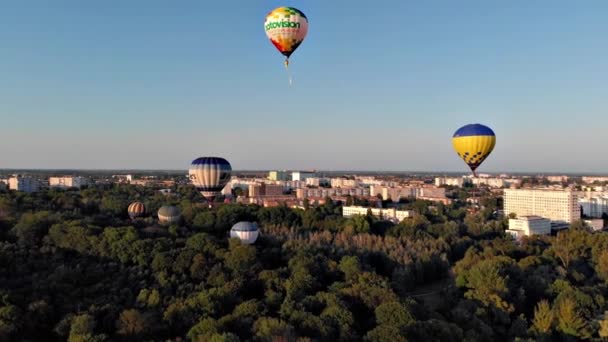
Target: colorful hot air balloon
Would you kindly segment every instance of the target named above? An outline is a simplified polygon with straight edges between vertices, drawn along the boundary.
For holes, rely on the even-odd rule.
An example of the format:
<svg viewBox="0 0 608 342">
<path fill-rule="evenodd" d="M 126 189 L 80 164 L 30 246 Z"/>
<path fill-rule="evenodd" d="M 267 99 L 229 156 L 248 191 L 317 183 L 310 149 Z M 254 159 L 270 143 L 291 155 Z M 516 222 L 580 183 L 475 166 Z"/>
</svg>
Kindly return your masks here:
<svg viewBox="0 0 608 342">
<path fill-rule="evenodd" d="M 306 37 L 308 30 L 308 20 L 304 13 L 297 9 L 292 7 L 279 7 L 270 12 L 265 19 L 264 28 L 267 36 L 280 53 L 286 57 L 285 62 L 285 67 L 288 68 L 289 62 L 289 58 L 300 45 Z"/>
<path fill-rule="evenodd" d="M 131 203 L 128 208 L 128 213 L 131 219 L 135 219 L 137 217 L 143 216 L 145 213 L 145 207 L 143 203 L 138 201 Z"/>
<path fill-rule="evenodd" d="M 178 208 L 174 206 L 164 206 L 159 209 L 158 214 L 159 222 L 165 224 L 171 224 L 176 223 L 179 221 L 180 217 L 180 212 Z"/>
<path fill-rule="evenodd" d="M 201 157 L 192 161 L 189 171 L 189 177 L 193 184 L 202 195 L 204 197 L 210 202 L 222 191 L 230 179 L 232 169 L 230 164 L 226 159 L 218 157 Z"/>
<path fill-rule="evenodd" d="M 474 176 L 476 176 L 476 170 L 491 153 L 496 143 L 496 137 L 494 132 L 489 127 L 479 124 L 470 124 L 460 128 L 454 133 L 452 141 L 453 146 L 459 157 L 462 158 L 472 171 Z"/>
<path fill-rule="evenodd" d="M 243 221 L 236 224 L 231 228 L 230 235 L 231 238 L 236 238 L 240 239 L 242 243 L 247 244 L 253 244 L 257 239 L 259 235 L 259 231 L 257 226 L 255 223 L 247 222 Z"/>
</svg>

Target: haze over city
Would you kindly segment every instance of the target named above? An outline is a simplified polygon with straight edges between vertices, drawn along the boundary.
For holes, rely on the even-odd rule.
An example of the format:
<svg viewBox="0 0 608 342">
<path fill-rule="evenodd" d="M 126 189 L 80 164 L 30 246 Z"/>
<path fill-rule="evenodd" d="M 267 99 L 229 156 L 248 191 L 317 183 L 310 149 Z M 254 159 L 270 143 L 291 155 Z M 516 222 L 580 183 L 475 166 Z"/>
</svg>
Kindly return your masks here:
<svg viewBox="0 0 608 342">
<path fill-rule="evenodd" d="M 498 135 L 496 147 L 479 171 L 600 172 L 608 169 L 608 158 L 604 158 L 608 69 L 605 20 L 608 4 L 604 1 L 571 2 L 567 1 L 512 1 L 505 3 L 482 1 L 444 2 L 382 1 L 306 1 L 306 13 L 311 19 L 310 33 L 290 61 L 294 84 L 289 88 L 281 57 L 264 36 L 261 20 L 271 8 L 288 4 L 278 1 L 232 3 L 189 1 L 113 1 L 98 3 L 61 0 L 34 5 L 16 2 L 5 5 L 0 13 L 2 50 L 0 61 L 0 152 L 3 168 L 186 169 L 193 158 L 200 155 L 220 155 L 229 159 L 235 169 L 295 169 L 348 170 L 467 171 L 466 167 L 454 153 L 449 139 L 457 128 L 470 122 L 490 125 Z"/>
</svg>

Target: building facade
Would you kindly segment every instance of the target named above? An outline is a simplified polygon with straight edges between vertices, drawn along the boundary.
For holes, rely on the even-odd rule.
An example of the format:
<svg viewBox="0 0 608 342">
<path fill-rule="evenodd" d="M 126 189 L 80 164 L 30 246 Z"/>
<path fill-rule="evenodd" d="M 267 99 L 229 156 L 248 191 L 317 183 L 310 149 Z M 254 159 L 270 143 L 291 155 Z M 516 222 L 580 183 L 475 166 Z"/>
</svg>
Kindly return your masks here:
<svg viewBox="0 0 608 342">
<path fill-rule="evenodd" d="M 414 212 L 409 210 L 397 210 L 394 208 L 370 208 L 359 206 L 343 206 L 343 217 L 351 217 L 356 215 L 360 215 L 365 216 L 371 209 L 371 214 L 374 216 L 384 220 L 395 221 L 399 222 L 406 218 L 414 217 Z"/>
<path fill-rule="evenodd" d="M 64 177 L 49 177 L 49 188 L 59 188 L 63 189 L 72 188 L 79 188 L 83 186 L 88 184 L 88 179 L 78 176 L 68 176 Z"/>
<path fill-rule="evenodd" d="M 268 179 L 270 180 L 277 181 L 285 181 L 289 180 L 290 176 L 288 172 L 284 171 L 270 171 L 268 175 Z"/>
<path fill-rule="evenodd" d="M 299 171 L 296 171 L 292 172 L 292 181 L 304 181 L 308 178 L 311 178 L 316 177 L 316 173 L 312 172 Z"/>
<path fill-rule="evenodd" d="M 11 190 L 24 192 L 31 193 L 39 191 L 39 182 L 35 179 L 31 177 L 14 176 L 9 178 L 8 183 L 9 181 L 9 189 Z"/>
<path fill-rule="evenodd" d="M 597 196 L 588 196 L 579 199 L 579 204 L 582 208 L 583 214 L 589 217 L 597 218 L 601 218 L 604 214 L 608 214 L 608 195 L 601 195 Z"/>
<path fill-rule="evenodd" d="M 576 192 L 570 189 L 557 190 L 549 189 L 504 189 L 504 210 L 506 215 L 513 213 L 518 217 L 529 216 L 539 216 L 555 222 L 567 223 L 571 223 L 581 218 L 581 213 Z"/>
<path fill-rule="evenodd" d="M 517 239 L 521 238 L 522 236 L 541 235 L 549 235 L 551 232 L 551 221 L 545 218 L 537 216 L 524 216 L 513 219 L 509 219 L 509 228 L 506 233 L 510 234 Z"/>
</svg>

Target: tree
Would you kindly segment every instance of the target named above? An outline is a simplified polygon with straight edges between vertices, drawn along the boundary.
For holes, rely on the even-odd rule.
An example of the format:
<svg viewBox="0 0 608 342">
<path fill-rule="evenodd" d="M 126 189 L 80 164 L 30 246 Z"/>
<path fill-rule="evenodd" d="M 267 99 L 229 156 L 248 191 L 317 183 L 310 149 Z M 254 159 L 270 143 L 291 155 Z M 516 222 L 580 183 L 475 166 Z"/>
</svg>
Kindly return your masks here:
<svg viewBox="0 0 608 342">
<path fill-rule="evenodd" d="M 554 320 L 554 314 L 547 300 L 542 300 L 538 302 L 534 311 L 533 328 L 540 334 L 549 334 L 553 328 Z"/>
<path fill-rule="evenodd" d="M 586 237 L 588 233 L 580 229 L 568 229 L 568 230 L 559 232 L 553 243 L 552 247 L 553 251 L 562 263 L 567 270 L 572 262 L 584 256 L 587 250 Z"/>
<path fill-rule="evenodd" d="M 341 260 L 339 265 L 339 269 L 343 272 L 347 281 L 353 279 L 361 272 L 361 268 L 359 260 L 356 256 L 344 256 Z"/>
<path fill-rule="evenodd" d="M 144 318 L 138 310 L 134 309 L 128 309 L 130 310 L 125 310 L 121 313 L 119 318 L 117 322 L 118 333 L 122 335 L 131 336 L 136 336 L 141 333 L 145 330 L 145 322 Z"/>
<path fill-rule="evenodd" d="M 582 337 L 586 334 L 584 330 L 586 326 L 585 320 L 580 314 L 575 301 L 568 296 L 557 304 L 556 312 L 556 316 L 558 323 L 558 330 L 565 334 L 577 337 Z"/>
<path fill-rule="evenodd" d="M 595 269 L 598 276 L 599 277 L 606 282 L 608 282 L 608 250 L 603 250 L 605 251 L 602 251 L 598 258 L 597 263 L 595 266 Z"/>
<path fill-rule="evenodd" d="M 600 337 L 606 340 L 607 338 L 608 340 L 608 312 L 605 312 L 604 315 L 604 319 L 602 319 L 599 323 L 600 326 L 599 329 L 598 333 Z"/>
</svg>

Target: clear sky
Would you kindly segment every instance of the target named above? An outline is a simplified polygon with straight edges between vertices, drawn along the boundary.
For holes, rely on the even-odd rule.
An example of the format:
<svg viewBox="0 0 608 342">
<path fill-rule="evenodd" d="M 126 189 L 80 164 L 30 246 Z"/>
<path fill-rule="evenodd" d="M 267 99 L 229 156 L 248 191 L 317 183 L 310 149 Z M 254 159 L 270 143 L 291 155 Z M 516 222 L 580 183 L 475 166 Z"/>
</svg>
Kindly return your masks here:
<svg viewBox="0 0 608 342">
<path fill-rule="evenodd" d="M 498 146 L 478 171 L 608 172 L 608 1 L 517 0 L 505 1 L 316 0 L 298 1 L 105 0 L 6 1 L 0 8 L 0 168 L 155 168 L 186 169 L 197 156 L 214 155 L 226 157 L 235 169 L 308 168 L 339 170 L 468 171 L 452 149 L 450 136 L 463 124 L 482 123 L 495 129 Z M 310 20 L 308 37 L 290 59 L 294 85 L 289 87 L 281 56 L 266 38 L 263 28 L 264 16 L 273 8 L 284 5 L 298 7 Z"/>
</svg>

